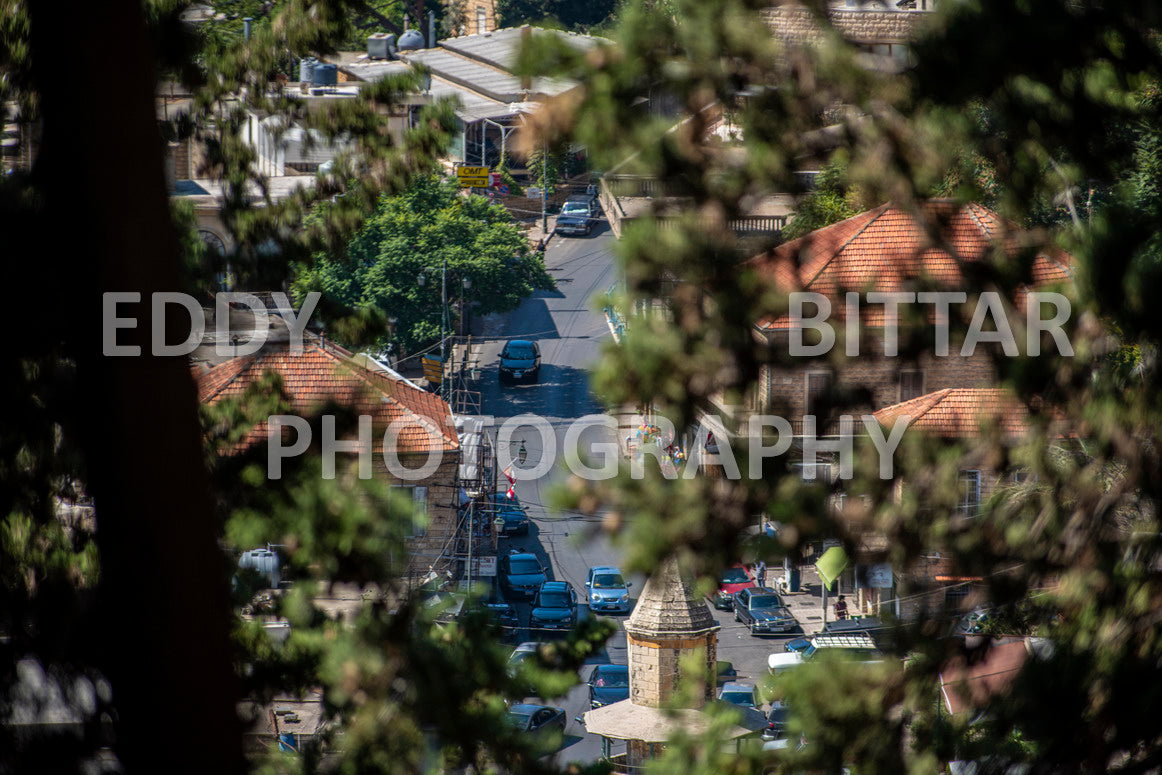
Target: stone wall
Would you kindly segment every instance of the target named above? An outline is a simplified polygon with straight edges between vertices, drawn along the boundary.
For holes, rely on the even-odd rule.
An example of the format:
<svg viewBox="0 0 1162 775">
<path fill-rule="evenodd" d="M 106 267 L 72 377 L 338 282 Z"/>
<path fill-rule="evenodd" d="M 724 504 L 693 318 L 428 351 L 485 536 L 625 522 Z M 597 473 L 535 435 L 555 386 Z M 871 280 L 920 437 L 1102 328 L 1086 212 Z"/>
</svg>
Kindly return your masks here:
<svg viewBox="0 0 1162 775">
<path fill-rule="evenodd" d="M 716 633 L 712 631 L 703 635 L 686 638 L 644 638 L 627 633 L 628 663 L 630 671 L 631 701 L 638 706 L 661 707 L 671 699 L 681 679 L 680 661 L 683 657 L 699 649 L 704 650 L 707 675 L 712 675 L 717 663 L 716 644 Z M 714 688 L 712 683 L 706 682 L 705 699 L 710 699 Z"/>
<path fill-rule="evenodd" d="M 829 11 L 829 17 L 836 30 L 851 42 L 866 44 L 904 44 L 913 38 L 919 25 L 931 17 L 926 11 L 911 11 L 862 10 L 854 8 L 834 8 Z M 798 4 L 784 4 L 765 10 L 763 15 L 773 34 L 787 42 L 800 44 L 810 42 L 823 34 L 818 22 L 810 11 Z"/>
<path fill-rule="evenodd" d="M 842 367 L 833 377 L 835 387 L 867 390 L 869 394 L 866 409 L 876 410 L 901 401 L 901 371 L 920 371 L 923 375 L 922 394 L 948 388 L 975 388 L 996 386 L 996 375 L 987 345 L 978 345 L 971 356 L 961 356 L 955 343 L 950 346 L 950 355 L 938 358 L 927 351 L 914 361 L 904 357 L 887 357 L 882 354 L 882 338 L 877 331 L 868 331 L 868 340 L 861 343 L 860 355 L 844 361 Z M 759 384 L 760 398 L 758 407 L 786 417 L 797 430 L 802 417 L 807 413 L 807 374 L 828 371 L 828 364 L 815 360 L 799 367 L 765 369 Z M 787 331 L 777 331 L 769 333 L 769 340 L 777 353 L 787 353 L 789 345 Z M 901 344 L 906 334 L 901 330 Z"/>
</svg>

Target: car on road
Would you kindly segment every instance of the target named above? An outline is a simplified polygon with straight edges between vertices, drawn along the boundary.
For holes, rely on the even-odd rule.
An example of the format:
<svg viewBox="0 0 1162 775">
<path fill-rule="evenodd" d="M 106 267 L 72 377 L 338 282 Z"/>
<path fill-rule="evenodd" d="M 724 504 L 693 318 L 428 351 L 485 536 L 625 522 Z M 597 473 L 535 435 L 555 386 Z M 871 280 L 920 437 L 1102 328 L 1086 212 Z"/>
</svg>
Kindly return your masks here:
<svg viewBox="0 0 1162 775">
<path fill-rule="evenodd" d="M 599 205 L 595 196 L 586 194 L 571 196 L 564 202 L 556 221 L 555 232 L 562 235 L 587 235 L 591 233 L 593 224 L 599 215 Z"/>
<path fill-rule="evenodd" d="M 719 700 L 743 707 L 754 708 L 758 707 L 756 689 L 753 684 L 742 682 L 727 682 L 720 688 L 718 696 Z"/>
<path fill-rule="evenodd" d="M 856 661 L 871 662 L 881 661 L 882 653 L 871 636 L 865 633 L 842 635 L 818 635 L 811 639 L 811 644 L 805 650 L 796 652 L 782 652 L 770 654 L 768 658 L 768 667 L 771 672 L 776 674 L 808 661 L 821 651 L 826 650 L 837 653 Z"/>
<path fill-rule="evenodd" d="M 496 492 L 489 497 L 489 503 L 487 507 L 495 512 L 495 517 L 500 517 L 503 521 L 503 525 L 500 529 L 500 534 L 508 536 L 515 535 L 529 535 L 529 518 L 524 508 L 515 497 L 509 499 L 506 492 Z"/>
<path fill-rule="evenodd" d="M 768 726 L 762 733 L 762 740 L 774 740 L 786 738 L 788 733 L 787 726 L 789 714 L 788 704 L 782 700 L 776 700 L 771 703 L 767 716 Z"/>
<path fill-rule="evenodd" d="M 594 612 L 610 612 L 628 614 L 631 607 L 629 588 L 632 582 L 627 582 L 618 568 L 610 566 L 590 567 L 585 584 L 587 591 L 590 610 Z"/>
<path fill-rule="evenodd" d="M 879 619 L 874 617 L 861 617 L 827 622 L 819 634 L 827 635 L 856 634 L 867 634 L 879 645 L 883 634 L 887 630 Z M 802 652 L 811 646 L 812 636 L 793 638 L 784 643 L 784 652 Z"/>
<path fill-rule="evenodd" d="M 627 665 L 602 664 L 594 667 L 587 682 L 591 709 L 629 699 L 629 671 Z"/>
<path fill-rule="evenodd" d="M 502 589 L 507 599 L 516 600 L 532 600 L 540 588 L 548 579 L 545 569 L 535 555 L 515 548 L 510 554 L 500 557 L 498 570 Z"/>
<path fill-rule="evenodd" d="M 521 703 L 510 706 L 508 712 L 508 721 L 518 730 L 545 738 L 539 741 L 546 751 L 557 749 L 563 740 L 567 723 L 566 712 L 560 707 Z"/>
<path fill-rule="evenodd" d="M 513 339 L 506 343 L 500 355 L 499 378 L 501 383 L 523 380 L 534 382 L 538 380 L 541 361 L 541 356 L 538 344 L 534 341 L 522 339 Z"/>
<path fill-rule="evenodd" d="M 485 609 L 499 628 L 501 638 L 514 637 L 520 627 L 520 622 L 515 607 L 511 604 L 503 602 L 491 602 L 483 604 Z"/>
<path fill-rule="evenodd" d="M 744 589 L 756 587 L 755 582 L 745 567 L 739 563 L 725 569 L 720 576 L 718 589 L 712 600 L 713 605 L 720 610 L 732 610 L 734 603 L 734 595 Z"/>
<path fill-rule="evenodd" d="M 553 581 L 545 581 L 540 587 L 535 597 L 530 615 L 529 626 L 532 631 L 555 630 L 566 631 L 572 628 L 577 620 L 576 606 L 577 602 L 574 590 L 567 582 Z"/>
<path fill-rule="evenodd" d="M 735 595 L 735 602 L 734 606 L 735 620 L 749 627 L 752 635 L 759 635 L 793 631 L 798 628 L 799 624 L 776 591 L 763 587 L 744 588 Z"/>
</svg>

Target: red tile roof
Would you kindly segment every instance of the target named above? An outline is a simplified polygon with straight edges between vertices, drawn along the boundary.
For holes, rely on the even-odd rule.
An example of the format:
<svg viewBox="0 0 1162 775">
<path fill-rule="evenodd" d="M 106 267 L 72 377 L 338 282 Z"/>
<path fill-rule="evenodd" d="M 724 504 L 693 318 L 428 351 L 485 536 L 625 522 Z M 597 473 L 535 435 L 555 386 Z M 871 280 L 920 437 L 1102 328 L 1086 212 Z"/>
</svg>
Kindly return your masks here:
<svg viewBox="0 0 1162 775">
<path fill-rule="evenodd" d="M 1029 648 L 1024 639 L 1011 641 L 990 643 L 982 659 L 970 661 L 963 655 L 958 655 L 946 662 L 939 674 L 941 693 L 949 712 L 953 714 L 985 706 L 992 698 L 1005 694 L 1030 655 Z"/>
<path fill-rule="evenodd" d="M 439 397 L 387 373 L 370 370 L 354 362 L 346 351 L 329 344 L 307 343 L 300 354 L 284 348 L 264 350 L 252 355 L 233 358 L 198 376 L 199 399 L 207 405 L 238 396 L 269 371 L 279 374 L 291 403 L 291 412 L 305 416 L 313 414 L 329 403 L 340 405 L 358 414 L 371 416 L 373 441 L 377 452 L 385 431 L 394 421 L 397 451 L 401 454 L 456 450 L 459 445 L 450 406 Z M 267 438 L 267 424 L 263 422 L 256 425 L 237 448 L 244 449 Z M 435 426 L 437 432 L 429 433 L 425 421 Z"/>
<path fill-rule="evenodd" d="M 960 264 L 985 259 L 999 241 L 1011 255 L 1020 247 L 1009 235 L 1015 228 L 990 209 L 974 203 L 961 205 L 945 200 L 932 200 L 923 205 L 925 218 L 939 225 L 940 233 L 953 252 L 936 247 L 916 215 L 891 203 L 885 204 L 781 245 L 771 251 L 751 259 L 749 263 L 783 292 L 806 291 L 821 293 L 833 299 L 832 316 L 842 317 L 841 293 L 845 291 L 906 291 L 913 281 L 925 278 L 950 291 L 966 286 Z M 1037 254 L 1030 272 L 1035 285 L 1069 281 L 1069 255 L 1054 250 L 1052 254 L 1044 252 Z M 883 326 L 883 308 L 876 304 L 865 312 L 864 325 Z M 786 315 L 760 322 L 762 328 L 789 328 L 791 320 Z"/>
<path fill-rule="evenodd" d="M 918 429 L 935 436 L 946 438 L 973 438 L 980 435 L 981 423 L 998 422 L 1006 435 L 1015 438 L 1023 436 L 1028 430 L 1028 409 L 1006 391 L 999 388 L 950 388 L 929 393 L 907 401 L 887 406 L 875 412 L 874 416 L 882 425 L 893 426 L 900 417 L 910 417 L 909 430 Z"/>
</svg>

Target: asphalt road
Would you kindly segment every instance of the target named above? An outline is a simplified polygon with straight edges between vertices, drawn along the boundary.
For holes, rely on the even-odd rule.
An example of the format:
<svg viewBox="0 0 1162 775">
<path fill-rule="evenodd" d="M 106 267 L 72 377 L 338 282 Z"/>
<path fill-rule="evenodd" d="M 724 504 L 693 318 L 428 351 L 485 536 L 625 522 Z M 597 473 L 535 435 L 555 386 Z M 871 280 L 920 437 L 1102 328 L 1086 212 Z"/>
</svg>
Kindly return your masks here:
<svg viewBox="0 0 1162 775">
<path fill-rule="evenodd" d="M 550 513 L 545 507 L 551 487 L 561 484 L 568 475 L 559 462 L 565 426 L 575 418 L 603 412 L 603 408 L 590 392 L 587 370 L 598 361 L 602 345 L 610 339 L 609 329 L 596 301 L 616 281 L 615 239 L 604 223 L 587 238 L 554 238 L 546 252 L 546 267 L 557 282 L 557 290 L 536 293 L 509 315 L 501 337 L 482 343 L 482 413 L 496 417 L 497 423 L 525 412 L 545 417 L 552 424 L 557 465 L 537 480 L 517 482 L 517 495 L 528 510 L 532 524 L 529 536 L 501 540 L 501 554 L 515 546 L 536 553 L 556 580 L 570 581 L 580 600 L 584 600 L 584 582 L 591 565 L 619 565 L 619 552 L 598 529 L 600 517 Z M 720 622 L 719 659 L 733 662 L 742 680 L 762 681 L 768 653 L 782 650 L 781 639 L 753 639 L 728 613 L 714 611 Z M 546 703 L 565 708 L 568 720 L 566 743 L 556 757 L 561 761 L 591 761 L 602 755 L 600 738 L 586 733 L 583 725 L 573 720 L 589 709 L 587 689 L 582 683 L 563 698 L 545 698 Z M 540 343 L 543 360 L 537 384 L 499 385 L 498 356 L 505 339 L 532 338 Z M 609 640 L 605 652 L 592 659 L 592 663 L 627 663 L 625 632 L 620 630 Z M 540 435 L 531 428 L 515 434 L 513 447 L 524 441 L 528 451 L 527 467 L 535 466 L 545 453 Z M 581 440 L 616 442 L 615 434 L 592 428 Z M 644 579 L 631 577 L 633 594 L 640 591 Z M 517 605 L 522 622 L 527 622 L 529 605 Z M 588 667 L 582 671 L 582 680 L 588 679 Z M 521 640 L 535 639 L 522 634 Z"/>
</svg>

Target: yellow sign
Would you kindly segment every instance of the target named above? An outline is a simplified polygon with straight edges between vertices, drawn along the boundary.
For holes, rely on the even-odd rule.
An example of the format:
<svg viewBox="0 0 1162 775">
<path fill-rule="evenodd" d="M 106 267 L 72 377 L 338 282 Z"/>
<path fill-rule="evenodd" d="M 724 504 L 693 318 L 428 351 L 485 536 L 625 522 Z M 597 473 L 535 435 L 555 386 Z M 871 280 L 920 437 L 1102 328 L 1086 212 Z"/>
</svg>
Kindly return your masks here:
<svg viewBox="0 0 1162 775">
<path fill-rule="evenodd" d="M 456 168 L 458 183 L 460 187 L 478 187 L 485 188 L 489 186 L 490 180 L 490 168 L 483 166 L 461 166 Z"/>
<path fill-rule="evenodd" d="M 443 361 L 438 357 L 426 356 L 422 358 L 422 366 L 425 379 L 430 382 L 441 383 L 443 375 Z"/>
</svg>

